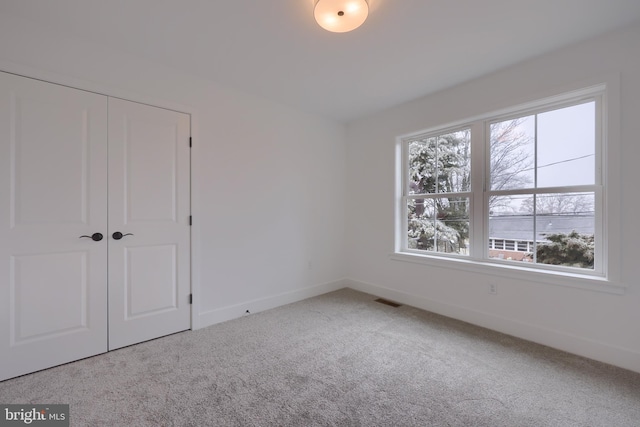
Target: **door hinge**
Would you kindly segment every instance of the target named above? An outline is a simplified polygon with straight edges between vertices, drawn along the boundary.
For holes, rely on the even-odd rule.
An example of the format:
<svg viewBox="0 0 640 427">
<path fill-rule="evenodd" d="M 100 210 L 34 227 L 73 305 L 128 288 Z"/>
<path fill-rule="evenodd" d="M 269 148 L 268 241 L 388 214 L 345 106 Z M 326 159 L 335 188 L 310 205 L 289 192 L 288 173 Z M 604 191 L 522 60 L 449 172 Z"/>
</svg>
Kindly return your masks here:
<svg viewBox="0 0 640 427">
<path fill-rule="evenodd" d="M 189 137 L 189 147 L 192 147 L 192 137 Z"/>
<path fill-rule="evenodd" d="M 192 217 L 190 214 L 189 219 L 189 225 L 192 226 Z"/>
<path fill-rule="evenodd" d="M 189 304 L 193 304 L 193 294 L 190 294 L 189 297 Z"/>
</svg>

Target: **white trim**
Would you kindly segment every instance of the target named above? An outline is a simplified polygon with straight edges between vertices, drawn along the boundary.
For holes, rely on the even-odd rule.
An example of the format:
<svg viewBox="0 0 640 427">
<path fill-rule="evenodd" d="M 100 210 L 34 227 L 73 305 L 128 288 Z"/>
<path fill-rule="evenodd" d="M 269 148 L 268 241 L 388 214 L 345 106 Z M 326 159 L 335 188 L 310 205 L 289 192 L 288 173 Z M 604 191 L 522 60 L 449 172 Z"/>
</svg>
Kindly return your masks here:
<svg viewBox="0 0 640 427">
<path fill-rule="evenodd" d="M 334 281 L 313 286 L 286 292 L 266 297 L 251 300 L 201 313 L 200 312 L 198 323 L 198 329 L 244 316 L 247 310 L 252 314 L 271 309 L 341 289 L 345 287 L 345 279 Z"/>
<path fill-rule="evenodd" d="M 395 151 L 395 179 L 394 183 L 395 187 L 394 208 L 394 226 L 395 230 L 394 237 L 394 250 L 399 251 L 408 246 L 408 238 L 407 233 L 402 230 L 404 222 L 401 218 L 407 218 L 407 207 L 403 197 L 407 180 L 404 176 L 404 172 L 408 169 L 408 156 L 404 155 L 405 145 L 401 138 L 396 138 Z"/>
<path fill-rule="evenodd" d="M 433 199 L 454 197 L 464 198 L 462 197 L 470 198 L 474 193 L 470 191 L 463 191 L 465 192 L 445 193 L 432 193 L 412 194 L 404 196 L 405 201 L 408 201 L 412 199 Z"/>
<path fill-rule="evenodd" d="M 532 187 L 508 190 L 487 190 L 486 193 L 489 197 L 493 196 L 510 195 L 534 195 L 543 194 L 566 193 L 576 193 L 595 192 L 602 187 L 594 184 L 595 185 L 581 185 L 558 187 Z"/>
<path fill-rule="evenodd" d="M 200 162 L 193 160 L 200 158 L 200 147 L 201 147 L 199 135 L 199 116 L 196 114 L 191 114 L 191 135 L 192 139 L 191 156 L 191 213 L 192 217 L 191 234 L 191 282 L 192 301 L 191 324 L 192 331 L 200 328 L 199 322 L 200 304 L 202 298 L 201 285 L 202 281 L 201 276 L 203 262 L 201 258 L 202 238 L 203 234 L 201 230 L 203 219 L 200 206 L 200 181 L 198 178 L 201 174 Z"/>
<path fill-rule="evenodd" d="M 550 269 L 538 269 L 531 267 L 524 267 L 509 261 L 480 261 L 464 257 L 450 257 L 420 254 L 404 252 L 396 253 L 388 254 L 391 260 L 466 271 L 487 275 L 515 279 L 530 282 L 534 282 L 560 286 L 567 286 L 580 289 L 615 294 L 624 294 L 627 288 L 623 284 L 611 281 L 600 276 L 561 271 L 554 271 Z"/>
<path fill-rule="evenodd" d="M 488 158 L 486 150 L 483 143 L 485 136 L 485 127 L 488 128 L 484 122 L 475 122 L 471 128 L 471 189 L 472 191 L 470 213 L 469 248 L 468 247 L 469 254 L 481 254 L 482 257 L 489 256 L 484 242 L 485 230 L 488 230 L 488 217 L 483 213 L 488 210 L 488 205 L 483 195 L 487 186 L 484 176 L 484 170 L 488 170 Z M 476 188 L 479 184 L 480 188 Z"/>
<path fill-rule="evenodd" d="M 482 327 L 585 357 L 634 371 L 640 373 L 640 354 L 630 349 L 613 345 L 603 342 L 589 339 L 528 323 L 465 307 L 440 302 L 413 294 L 365 282 L 347 279 L 346 286 L 352 289 L 381 297 L 435 313 L 467 322 Z"/>
<path fill-rule="evenodd" d="M 197 110 L 189 106 L 164 99 L 138 93 L 127 90 L 123 90 L 114 86 L 102 84 L 44 70 L 0 60 L 0 71 L 20 76 L 69 87 L 111 97 L 135 102 L 193 115 L 196 114 Z"/>
<path fill-rule="evenodd" d="M 602 184 L 605 188 L 602 215 L 604 238 L 602 243 L 604 250 L 608 255 L 604 260 L 604 268 L 610 281 L 615 282 L 621 281 L 621 204 L 622 200 L 621 187 L 621 148 L 622 144 L 621 137 L 621 113 L 620 74 L 610 75 L 606 81 L 606 89 L 602 101 L 603 124 L 602 135 L 605 142 L 602 146 L 603 171 Z"/>
</svg>

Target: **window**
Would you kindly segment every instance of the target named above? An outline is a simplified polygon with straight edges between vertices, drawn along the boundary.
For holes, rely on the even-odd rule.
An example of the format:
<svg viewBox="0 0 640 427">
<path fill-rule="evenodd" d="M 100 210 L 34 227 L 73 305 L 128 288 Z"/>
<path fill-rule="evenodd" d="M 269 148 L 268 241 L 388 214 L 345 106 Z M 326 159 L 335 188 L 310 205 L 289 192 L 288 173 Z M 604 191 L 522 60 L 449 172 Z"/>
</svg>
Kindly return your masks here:
<svg viewBox="0 0 640 427">
<path fill-rule="evenodd" d="M 603 86 L 578 92 L 462 123 L 400 138 L 402 157 L 402 191 L 398 240 L 400 252 L 447 258 L 458 258 L 492 264 L 517 265 L 537 269 L 604 275 L 606 261 L 603 248 L 604 235 L 603 138 Z"/>
<path fill-rule="evenodd" d="M 406 201 L 408 216 L 408 247 L 412 249 L 446 253 L 468 254 L 469 225 L 470 173 L 471 168 L 470 145 L 470 128 L 407 140 L 408 162 L 408 194 Z"/>
</svg>

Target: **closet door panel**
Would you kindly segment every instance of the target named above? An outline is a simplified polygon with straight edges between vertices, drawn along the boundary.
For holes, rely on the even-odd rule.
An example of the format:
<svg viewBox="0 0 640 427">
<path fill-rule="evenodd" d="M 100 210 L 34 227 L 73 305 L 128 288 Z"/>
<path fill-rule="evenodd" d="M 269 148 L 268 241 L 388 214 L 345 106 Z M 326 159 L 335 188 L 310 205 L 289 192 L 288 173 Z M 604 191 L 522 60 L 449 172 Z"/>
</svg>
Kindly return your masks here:
<svg viewBox="0 0 640 427">
<path fill-rule="evenodd" d="M 107 293 L 106 272 L 107 240 L 96 241 L 79 236 L 106 233 L 107 150 L 107 100 L 104 96 L 0 72 L 0 380 L 82 358 L 106 351 L 107 321 L 106 303 Z"/>
<path fill-rule="evenodd" d="M 190 325 L 190 229 L 189 225 L 190 205 L 190 119 L 188 115 L 132 102 L 109 98 L 109 350 L 189 329 Z M 118 239 L 114 238 L 116 231 L 124 236 Z"/>
</svg>

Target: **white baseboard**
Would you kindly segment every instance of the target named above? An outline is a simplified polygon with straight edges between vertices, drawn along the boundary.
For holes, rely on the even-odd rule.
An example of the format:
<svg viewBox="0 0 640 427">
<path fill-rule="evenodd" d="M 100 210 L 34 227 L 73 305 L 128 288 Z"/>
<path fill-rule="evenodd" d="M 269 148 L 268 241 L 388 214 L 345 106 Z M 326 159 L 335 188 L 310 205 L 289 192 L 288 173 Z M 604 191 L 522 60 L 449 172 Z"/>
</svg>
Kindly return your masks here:
<svg viewBox="0 0 640 427">
<path fill-rule="evenodd" d="M 346 287 L 446 316 L 537 343 L 640 373 L 640 353 L 628 349 L 538 326 L 484 312 L 431 300 L 427 298 L 356 280 L 346 279 L 344 283 Z"/>
<path fill-rule="evenodd" d="M 272 296 L 251 300 L 198 314 L 198 318 L 197 329 L 209 326 L 226 321 L 241 317 L 246 314 L 247 309 L 252 314 L 295 302 L 341 289 L 347 286 L 345 280 L 339 280 L 282 293 Z"/>
</svg>

